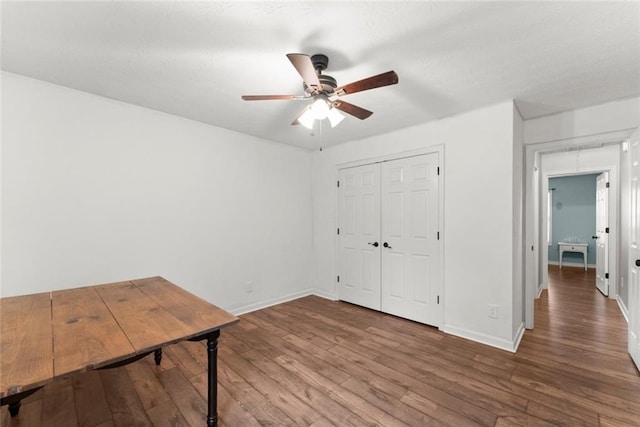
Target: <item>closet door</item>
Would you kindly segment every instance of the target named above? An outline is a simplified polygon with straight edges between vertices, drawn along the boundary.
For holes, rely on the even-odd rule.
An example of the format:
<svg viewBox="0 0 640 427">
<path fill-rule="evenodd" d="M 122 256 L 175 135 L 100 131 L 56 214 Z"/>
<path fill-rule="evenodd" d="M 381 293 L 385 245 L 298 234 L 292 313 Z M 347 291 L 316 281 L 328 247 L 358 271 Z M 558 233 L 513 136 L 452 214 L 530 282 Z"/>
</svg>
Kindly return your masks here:
<svg viewBox="0 0 640 427">
<path fill-rule="evenodd" d="M 382 240 L 381 257 L 382 266 L 381 297 L 382 311 L 395 315 L 435 326 L 441 326 L 442 307 L 439 303 L 441 278 L 439 254 L 439 198 L 438 153 L 383 162 L 381 176 L 382 220 L 381 236 Z"/>
<path fill-rule="evenodd" d="M 348 169 L 344 169 L 339 172 L 339 185 L 338 222 L 339 226 L 338 245 L 338 270 L 339 274 L 338 291 L 339 299 L 374 309 L 381 310 L 380 287 L 380 164 L 373 164 Z"/>
</svg>

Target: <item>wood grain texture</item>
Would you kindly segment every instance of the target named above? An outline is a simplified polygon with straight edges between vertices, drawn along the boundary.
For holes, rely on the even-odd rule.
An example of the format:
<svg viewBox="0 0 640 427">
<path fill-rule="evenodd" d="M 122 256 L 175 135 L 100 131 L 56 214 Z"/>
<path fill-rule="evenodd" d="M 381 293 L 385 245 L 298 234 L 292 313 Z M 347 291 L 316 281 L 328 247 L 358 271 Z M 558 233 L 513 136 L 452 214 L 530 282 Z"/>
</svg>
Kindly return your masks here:
<svg viewBox="0 0 640 427">
<path fill-rule="evenodd" d="M 626 324 L 615 301 L 603 297 L 595 290 L 593 272 L 570 267 L 550 268 L 550 287 L 536 303 L 536 329 L 527 332 L 516 355 L 442 333 L 436 329 L 345 303 L 310 296 L 244 315 L 241 322 L 224 330 L 219 343 L 218 413 L 221 427 L 271 425 L 354 426 L 483 426 L 640 426 L 640 375 L 626 353 Z M 87 419 L 90 409 L 78 393 L 102 386 L 105 402 L 92 404 L 111 408 L 111 417 L 98 426 L 154 425 L 202 426 L 200 416 L 206 403 L 206 349 L 203 342 L 183 342 L 167 347 L 162 365 L 157 368 L 151 355 L 127 367 L 102 373 L 94 385 L 72 383 L 49 385 L 25 401 L 20 416 L 36 427 L 74 426 Z M 53 418 L 53 423 L 45 418 L 55 406 L 70 419 Z M 0 419 L 3 426 L 25 425 L 9 419 L 5 408 Z M 117 391 L 121 397 L 109 396 Z"/>
<path fill-rule="evenodd" d="M 98 368 L 130 357 L 135 354 L 135 350 L 118 324 L 100 298 L 94 287 L 86 287 L 52 292 L 52 315 L 54 366 L 54 377 L 64 377 L 70 374 Z"/>
<path fill-rule="evenodd" d="M 12 297 L 0 299 L 0 397 L 11 395 L 45 384 L 53 375 L 52 333 L 51 328 L 43 328 L 39 325 L 47 325 L 51 323 L 51 310 L 50 293 L 41 293 L 22 297 Z"/>
<path fill-rule="evenodd" d="M 198 336 L 204 333 L 223 328 L 236 323 L 239 319 L 235 316 L 190 293 L 161 277 L 154 277 L 130 281 L 135 285 L 158 305 L 180 321 L 192 331 L 191 336 L 181 337 L 186 338 Z"/>
<path fill-rule="evenodd" d="M 159 343 L 171 343 L 179 341 L 184 337 L 193 334 L 193 330 L 171 314 L 160 307 L 153 299 L 134 284 L 129 282 L 122 282 L 98 286 L 95 289 L 101 299 L 118 323 L 137 354 L 157 348 Z"/>
</svg>

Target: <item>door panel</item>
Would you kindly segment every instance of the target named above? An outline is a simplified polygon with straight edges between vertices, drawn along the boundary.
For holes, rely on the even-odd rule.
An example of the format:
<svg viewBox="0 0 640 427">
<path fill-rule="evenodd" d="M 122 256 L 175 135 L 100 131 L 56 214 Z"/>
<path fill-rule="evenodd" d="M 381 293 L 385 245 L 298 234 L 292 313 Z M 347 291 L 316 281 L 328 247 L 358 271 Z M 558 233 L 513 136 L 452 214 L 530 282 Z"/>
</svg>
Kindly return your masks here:
<svg viewBox="0 0 640 427">
<path fill-rule="evenodd" d="M 339 244 L 337 265 L 340 278 L 338 285 L 338 293 L 339 299 L 368 307 L 373 309 L 380 310 L 380 246 L 376 247 L 369 243 L 379 242 L 380 224 L 380 168 L 378 164 L 340 170 L 339 177 L 340 181 L 338 211 L 340 232 L 338 238 Z"/>
<path fill-rule="evenodd" d="M 630 248 L 629 300 L 628 305 L 629 319 L 628 342 L 628 350 L 637 367 L 640 369 L 640 253 L 640 131 L 637 129 L 631 139 L 630 147 L 631 165 L 631 195 Z"/>
<path fill-rule="evenodd" d="M 607 187 L 608 179 L 608 171 L 597 176 L 596 183 L 596 234 L 597 238 L 596 243 L 596 286 L 603 295 L 608 296 L 609 292 L 609 279 L 606 277 L 608 272 L 608 234 L 605 230 L 609 227 L 608 214 L 608 194 L 609 188 Z"/>
<path fill-rule="evenodd" d="M 439 178 L 437 172 L 439 157 L 437 153 L 425 155 L 389 161 L 382 164 L 381 178 L 382 182 L 382 241 L 389 247 L 382 247 L 382 281 L 381 285 L 382 311 L 398 316 L 433 325 L 440 326 L 443 307 L 437 303 L 440 291 L 439 246 L 437 237 L 438 229 Z"/>
</svg>

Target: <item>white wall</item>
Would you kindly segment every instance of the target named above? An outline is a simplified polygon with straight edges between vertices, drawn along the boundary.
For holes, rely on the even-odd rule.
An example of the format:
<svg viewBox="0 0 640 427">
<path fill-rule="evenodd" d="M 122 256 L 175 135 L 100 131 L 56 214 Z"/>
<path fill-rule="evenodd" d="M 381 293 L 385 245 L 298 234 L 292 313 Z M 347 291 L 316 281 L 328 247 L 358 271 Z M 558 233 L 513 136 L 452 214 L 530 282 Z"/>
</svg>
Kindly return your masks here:
<svg viewBox="0 0 640 427">
<path fill-rule="evenodd" d="M 453 117 L 362 140 L 328 148 L 313 155 L 312 172 L 314 224 L 314 251 L 313 284 L 319 293 L 336 298 L 336 192 L 337 164 L 409 151 L 437 145 L 444 145 L 444 260 L 444 331 L 511 350 L 513 343 L 513 326 L 516 320 L 512 318 L 513 291 L 514 189 L 514 117 L 512 101 L 503 103 Z M 500 318 L 495 320 L 488 317 L 490 303 L 500 306 Z"/>
<path fill-rule="evenodd" d="M 310 176 L 311 154 L 305 151 L 12 74 L 2 72 L 2 296 L 7 296 L 156 275 L 160 275 L 224 308 L 237 312 L 309 291 L 312 231 L 311 190 Z M 248 294 L 246 282 L 253 281 L 254 292 Z"/>
<path fill-rule="evenodd" d="M 620 130 L 637 128 L 640 124 L 640 97 L 625 99 L 542 117 L 525 121 L 524 126 L 524 144 L 530 144 L 543 143 L 581 137 L 597 135 Z"/>
</svg>

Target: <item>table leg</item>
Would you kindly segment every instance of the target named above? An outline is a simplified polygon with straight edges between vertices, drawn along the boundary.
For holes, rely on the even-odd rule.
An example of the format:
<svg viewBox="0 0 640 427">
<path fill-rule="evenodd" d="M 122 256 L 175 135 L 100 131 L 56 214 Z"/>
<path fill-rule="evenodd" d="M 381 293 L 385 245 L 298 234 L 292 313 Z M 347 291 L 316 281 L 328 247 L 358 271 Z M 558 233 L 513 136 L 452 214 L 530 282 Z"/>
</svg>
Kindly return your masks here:
<svg viewBox="0 0 640 427">
<path fill-rule="evenodd" d="M 156 366 L 158 366 L 161 364 L 162 356 L 162 348 L 160 348 L 154 351 L 154 358 Z"/>
<path fill-rule="evenodd" d="M 12 402 L 8 404 L 8 408 L 11 418 L 16 417 L 19 413 L 19 411 L 21 406 L 21 402 L 19 399 L 18 401 Z"/>
<path fill-rule="evenodd" d="M 220 330 L 217 330 L 210 333 L 207 337 L 208 372 L 208 404 L 207 427 L 213 427 L 217 426 L 218 417 L 217 416 L 217 351 L 218 339 L 220 335 Z"/>
<path fill-rule="evenodd" d="M 0 399 L 1 406 L 8 405 L 8 409 L 11 417 L 16 417 L 19 413 L 21 405 L 21 400 L 27 397 L 41 389 L 43 387 L 39 387 L 22 392 L 11 395 L 4 398 Z"/>
</svg>

